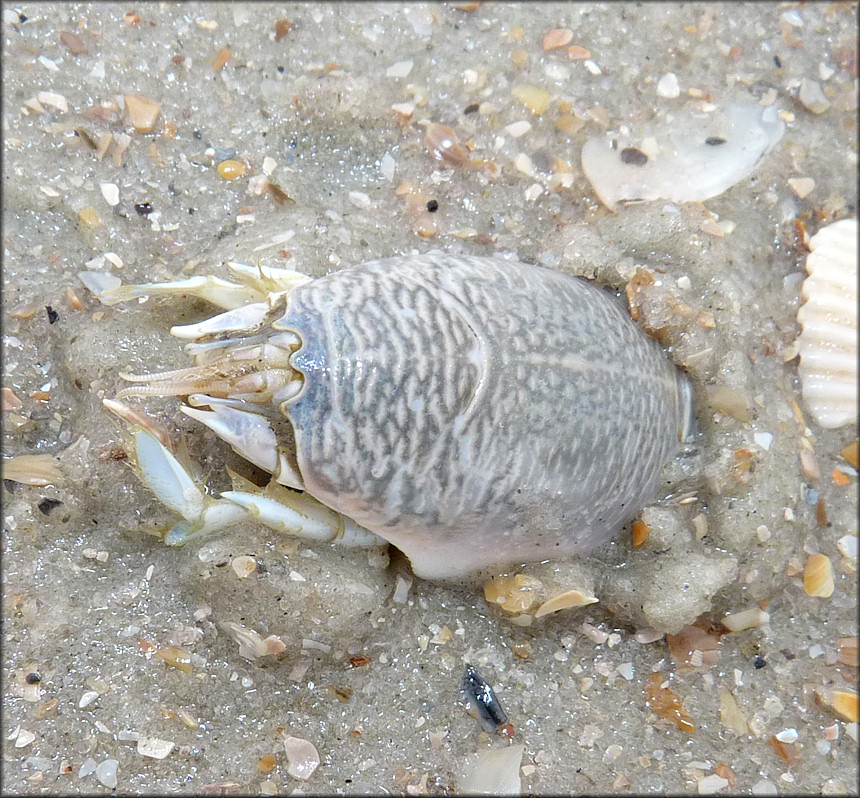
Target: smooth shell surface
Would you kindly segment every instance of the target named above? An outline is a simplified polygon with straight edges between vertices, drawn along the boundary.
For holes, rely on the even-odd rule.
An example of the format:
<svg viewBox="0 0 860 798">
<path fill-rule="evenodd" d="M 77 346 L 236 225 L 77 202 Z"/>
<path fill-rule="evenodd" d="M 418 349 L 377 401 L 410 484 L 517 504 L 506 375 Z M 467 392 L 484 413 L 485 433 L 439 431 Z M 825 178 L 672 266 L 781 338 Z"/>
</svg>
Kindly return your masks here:
<svg viewBox="0 0 860 798">
<path fill-rule="evenodd" d="M 583 148 L 581 157 L 583 170 L 602 202 L 612 210 L 620 202 L 652 201 L 662 199 L 678 202 L 703 201 L 720 194 L 752 173 L 766 154 L 782 137 L 786 125 L 778 118 L 776 107 L 763 108 L 757 104 L 742 103 L 710 115 L 680 115 L 642 139 L 614 134 L 588 140 Z"/>
<path fill-rule="evenodd" d="M 843 219 L 822 229 L 810 239 L 810 252 L 806 264 L 808 276 L 802 287 L 803 304 L 798 313 L 798 320 L 802 327 L 799 343 L 800 359 L 799 371 L 804 402 L 817 422 L 823 427 L 834 428 L 858 421 L 858 308 L 857 304 L 858 232 L 857 219 Z"/>
<path fill-rule="evenodd" d="M 527 562 L 585 552 L 607 540 L 654 495 L 662 465 L 676 450 L 690 420 L 689 384 L 652 340 L 643 334 L 610 295 L 583 280 L 540 267 L 491 258 L 454 257 L 441 254 L 388 259 L 337 272 L 291 290 L 285 315 L 273 326 L 295 332 L 303 342 L 290 363 L 304 378 L 303 391 L 283 405 L 295 431 L 296 459 L 307 492 L 397 546 L 408 556 L 417 575 L 427 578 L 457 577 L 491 565 Z"/>
</svg>

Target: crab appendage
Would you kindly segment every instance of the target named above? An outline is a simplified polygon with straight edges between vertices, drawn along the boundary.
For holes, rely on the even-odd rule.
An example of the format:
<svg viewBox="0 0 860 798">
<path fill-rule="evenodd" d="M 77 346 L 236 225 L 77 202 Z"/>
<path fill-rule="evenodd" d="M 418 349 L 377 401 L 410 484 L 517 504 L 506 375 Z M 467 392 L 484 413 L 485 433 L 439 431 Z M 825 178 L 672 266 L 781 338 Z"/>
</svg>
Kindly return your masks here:
<svg viewBox="0 0 860 798">
<path fill-rule="evenodd" d="M 97 295 L 99 300 L 106 305 L 118 304 L 138 297 L 160 295 L 188 295 L 198 297 L 226 310 L 232 310 L 250 303 L 258 302 L 266 297 L 252 287 L 235 283 L 209 275 L 158 283 L 130 284 L 107 290 Z"/>
<path fill-rule="evenodd" d="M 387 545 L 386 541 L 348 519 L 329 509 L 307 494 L 291 491 L 274 482 L 262 490 L 226 491 L 217 499 L 204 494 L 172 453 L 147 430 L 138 430 L 134 435 L 137 461 L 144 481 L 162 503 L 181 515 L 184 520 L 174 525 L 164 537 L 167 545 L 179 545 L 224 529 L 251 518 L 272 529 L 292 536 L 353 547 L 368 548 Z"/>
<path fill-rule="evenodd" d="M 138 297 L 156 295 L 174 295 L 179 294 L 195 296 L 228 311 L 242 308 L 248 304 L 264 302 L 271 293 L 286 292 L 313 279 L 299 272 L 260 265 L 254 267 L 229 261 L 228 267 L 240 282 L 236 283 L 210 275 L 193 277 L 165 282 L 124 285 L 101 292 L 97 295 L 102 304 L 113 305 Z"/>
<path fill-rule="evenodd" d="M 172 527 L 165 536 L 165 542 L 169 545 L 179 545 L 193 538 L 205 536 L 233 525 L 248 517 L 248 512 L 234 503 L 209 497 L 204 494 L 172 453 L 147 430 L 138 430 L 134 435 L 136 458 L 143 481 L 161 502 L 185 519 Z"/>
</svg>

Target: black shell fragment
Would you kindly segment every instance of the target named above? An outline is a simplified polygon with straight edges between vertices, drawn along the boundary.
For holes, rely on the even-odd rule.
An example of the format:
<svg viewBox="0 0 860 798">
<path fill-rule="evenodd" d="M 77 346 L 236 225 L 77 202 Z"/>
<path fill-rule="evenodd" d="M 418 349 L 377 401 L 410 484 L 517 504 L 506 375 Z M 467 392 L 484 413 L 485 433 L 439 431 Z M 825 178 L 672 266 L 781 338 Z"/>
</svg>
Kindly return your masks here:
<svg viewBox="0 0 860 798">
<path fill-rule="evenodd" d="M 647 154 L 637 148 L 631 147 L 627 147 L 621 150 L 621 159 L 623 163 L 638 166 L 644 166 L 649 161 Z"/>
<path fill-rule="evenodd" d="M 491 685 L 484 680 L 473 666 L 467 664 L 461 683 L 461 690 L 468 710 L 475 709 L 483 729 L 488 732 L 495 732 L 507 722 L 508 718 L 497 697 Z"/>
</svg>

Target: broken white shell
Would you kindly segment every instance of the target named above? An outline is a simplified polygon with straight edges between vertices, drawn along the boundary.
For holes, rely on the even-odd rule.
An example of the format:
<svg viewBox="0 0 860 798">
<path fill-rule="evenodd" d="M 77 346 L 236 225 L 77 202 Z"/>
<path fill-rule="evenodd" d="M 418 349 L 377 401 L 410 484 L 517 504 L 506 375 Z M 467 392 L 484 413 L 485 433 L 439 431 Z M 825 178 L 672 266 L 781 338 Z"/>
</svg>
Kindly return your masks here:
<svg viewBox="0 0 860 798">
<path fill-rule="evenodd" d="M 752 173 L 764 156 L 782 137 L 785 127 L 775 106 L 763 108 L 757 104 L 745 103 L 728 107 L 724 113 L 668 119 L 664 130 L 651 132 L 640 144 L 631 138 L 614 134 L 591 139 L 584 145 L 581 158 L 583 170 L 601 201 L 613 211 L 617 202 L 663 199 L 678 203 L 705 200 L 720 194 Z"/>
<path fill-rule="evenodd" d="M 807 259 L 806 268 L 809 275 L 803 284 L 801 294 L 804 302 L 798 313 L 798 321 L 802 327 L 799 343 L 800 361 L 799 369 L 803 400 L 817 423 L 826 429 L 856 423 L 858 415 L 858 332 L 857 281 L 858 261 L 857 250 L 858 232 L 856 219 L 843 219 L 824 228 L 811 238 L 809 244 L 811 251 Z"/>
<path fill-rule="evenodd" d="M 478 752 L 476 760 L 466 772 L 462 784 L 463 794 L 504 796 L 521 794 L 520 768 L 524 750 L 524 745 L 513 745 L 500 748 L 486 749 Z"/>
</svg>

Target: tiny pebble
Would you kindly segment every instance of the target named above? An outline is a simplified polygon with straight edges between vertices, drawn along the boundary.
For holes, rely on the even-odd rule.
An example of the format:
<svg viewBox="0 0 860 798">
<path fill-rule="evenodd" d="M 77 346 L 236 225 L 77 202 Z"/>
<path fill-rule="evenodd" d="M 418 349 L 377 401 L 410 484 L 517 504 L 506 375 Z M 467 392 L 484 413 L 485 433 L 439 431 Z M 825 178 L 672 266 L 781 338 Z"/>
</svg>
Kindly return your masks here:
<svg viewBox="0 0 860 798">
<path fill-rule="evenodd" d="M 59 72 L 59 68 L 57 64 L 43 55 L 41 55 L 37 58 L 39 62 L 50 71 Z"/>
<path fill-rule="evenodd" d="M 84 693 L 80 699 L 78 704 L 79 708 L 84 708 L 90 705 L 94 701 L 99 697 L 99 692 L 91 690 Z"/>
<path fill-rule="evenodd" d="M 97 212 L 92 206 L 87 206 L 81 209 L 78 214 L 81 221 L 90 228 L 96 228 L 102 224 Z"/>
<path fill-rule="evenodd" d="M 36 735 L 31 731 L 24 729 L 20 729 L 15 741 L 15 748 L 22 748 L 30 744 L 35 741 Z"/>
<path fill-rule="evenodd" d="M 72 55 L 88 54 L 88 49 L 79 36 L 69 31 L 62 31 L 59 35 L 60 40 L 68 49 Z"/>
<path fill-rule="evenodd" d="M 117 185 L 113 183 L 100 183 L 101 192 L 105 200 L 110 206 L 114 206 L 118 205 L 120 200 L 119 189 Z"/>
<path fill-rule="evenodd" d="M 584 634 L 592 639 L 595 643 L 600 644 L 605 643 L 609 637 L 608 633 L 584 621 L 579 628 Z"/>
<path fill-rule="evenodd" d="M 219 162 L 217 169 L 219 175 L 226 180 L 231 181 L 243 176 L 245 173 L 245 167 L 243 163 L 239 161 L 229 159 Z"/>
<path fill-rule="evenodd" d="M 562 47 L 569 44 L 573 38 L 573 31 L 568 28 L 550 30 L 544 37 L 542 43 L 542 50 L 547 51 Z"/>
<path fill-rule="evenodd" d="M 529 156 L 524 153 L 518 153 L 514 160 L 514 164 L 517 170 L 529 176 L 535 176 L 534 166 Z"/>
<path fill-rule="evenodd" d="M 644 628 L 636 631 L 634 635 L 634 640 L 641 644 L 648 644 L 654 642 L 663 638 L 664 633 L 659 631 L 648 628 Z"/>
<path fill-rule="evenodd" d="M 708 217 L 700 223 L 699 228 L 700 231 L 715 238 L 720 238 L 724 237 L 725 233 L 721 226 L 712 217 Z"/>
<path fill-rule="evenodd" d="M 390 181 L 394 180 L 396 168 L 396 161 L 388 152 L 380 159 L 380 172 L 384 178 Z"/>
<path fill-rule="evenodd" d="M 585 67 L 591 74 L 596 76 L 602 74 L 602 70 L 592 59 L 588 59 L 583 62 Z"/>
<path fill-rule="evenodd" d="M 784 12 L 780 17 L 781 21 L 784 21 L 793 27 L 804 27 L 804 22 L 798 11 L 791 9 Z"/>
<path fill-rule="evenodd" d="M 352 191 L 348 193 L 348 198 L 355 207 L 365 210 L 371 208 L 372 202 L 370 198 L 366 193 L 358 191 Z"/>
<path fill-rule="evenodd" d="M 858 536 L 849 534 L 840 538 L 837 542 L 837 548 L 844 557 L 856 562 L 858 558 Z"/>
<path fill-rule="evenodd" d="M 256 570 L 257 566 L 255 559 L 252 557 L 243 555 L 234 558 L 231 562 L 231 566 L 233 570 L 239 578 L 246 578 L 249 576 Z"/>
<path fill-rule="evenodd" d="M 277 168 L 277 163 L 275 159 L 270 156 L 266 156 L 263 160 L 262 165 L 262 169 L 263 173 L 267 176 L 271 176 Z"/>
<path fill-rule="evenodd" d="M 767 779 L 760 779 L 751 787 L 751 792 L 753 796 L 777 796 L 779 793 L 777 786 Z"/>
<path fill-rule="evenodd" d="M 279 636 L 271 635 L 264 639 L 264 643 L 266 648 L 266 653 L 272 655 L 277 655 L 286 650 L 286 645 Z"/>
<path fill-rule="evenodd" d="M 528 132 L 532 127 L 531 123 L 525 120 L 521 120 L 510 124 L 505 127 L 505 131 L 513 138 L 518 138 Z"/>
<path fill-rule="evenodd" d="M 798 98 L 803 106 L 813 114 L 821 114 L 828 110 L 830 106 L 830 102 L 824 94 L 820 84 L 814 80 L 804 78 L 801 82 L 798 94 Z"/>
<path fill-rule="evenodd" d="M 118 765 L 118 760 L 112 759 L 107 759 L 98 765 L 95 770 L 96 776 L 99 782 L 104 786 L 112 789 L 117 786 L 117 778 L 116 774 Z"/>
<path fill-rule="evenodd" d="M 656 88 L 658 96 L 673 99 L 680 96 L 680 89 L 677 77 L 674 72 L 666 72 L 659 80 Z"/>
<path fill-rule="evenodd" d="M 292 777 L 305 781 L 309 779 L 320 763 L 319 753 L 313 744 L 306 740 L 289 735 L 284 741 L 284 747 L 289 763 L 287 771 Z"/>
<path fill-rule="evenodd" d="M 535 200 L 544 193 L 544 187 L 539 183 L 535 183 L 528 187 L 524 193 L 526 200 L 531 202 Z"/>
<path fill-rule="evenodd" d="M 77 778 L 80 779 L 90 775 L 96 771 L 97 764 L 93 758 L 87 758 L 81 765 Z"/>
<path fill-rule="evenodd" d="M 807 177 L 802 177 L 800 178 L 791 178 L 787 181 L 789 185 L 798 198 L 803 199 L 812 192 L 815 186 L 815 182 L 814 179 Z"/>
<path fill-rule="evenodd" d="M 568 48 L 568 56 L 569 60 L 574 61 L 583 60 L 591 58 L 591 52 L 583 47 L 575 45 Z"/>
<path fill-rule="evenodd" d="M 764 432 L 754 433 L 753 438 L 757 446 L 758 446 L 766 451 L 770 449 L 774 438 L 773 434 Z"/>
<path fill-rule="evenodd" d="M 141 755 L 156 759 L 163 759 L 168 756 L 175 746 L 175 742 L 152 737 L 140 737 L 137 742 L 137 750 Z"/>
<path fill-rule="evenodd" d="M 537 86 L 530 84 L 521 84 L 513 87 L 511 91 L 513 97 L 518 101 L 530 109 L 534 113 L 539 116 L 545 112 L 552 98 L 549 92 Z"/>
<path fill-rule="evenodd" d="M 68 111 L 68 103 L 65 97 L 58 93 L 41 91 L 37 95 L 37 102 L 54 107 L 62 112 Z"/>
<path fill-rule="evenodd" d="M 792 728 L 786 728 L 775 735 L 776 739 L 787 744 L 791 744 L 797 741 L 798 737 L 798 733 L 796 729 Z"/>
<path fill-rule="evenodd" d="M 710 795 L 715 794 L 729 785 L 729 780 L 715 774 L 711 774 L 699 780 L 697 787 L 698 794 L 703 795 Z"/>
<path fill-rule="evenodd" d="M 160 104 L 153 100 L 139 95 L 124 95 L 125 107 L 134 128 L 138 133 L 150 133 L 154 130 L 161 108 Z"/>
<path fill-rule="evenodd" d="M 835 73 L 835 69 L 823 62 L 820 62 L 818 68 L 818 72 L 820 80 L 827 81 Z"/>
<path fill-rule="evenodd" d="M 404 78 L 409 75 L 413 67 L 413 59 L 407 59 L 409 60 L 400 61 L 393 64 L 386 70 L 386 76 L 392 78 Z"/>
<path fill-rule="evenodd" d="M 401 605 L 406 604 L 411 586 L 413 582 L 412 578 L 398 573 L 395 588 L 392 598 L 394 602 Z"/>
<path fill-rule="evenodd" d="M 777 90 L 772 87 L 765 90 L 759 102 L 760 106 L 767 107 L 773 105 L 778 96 Z"/>
</svg>

